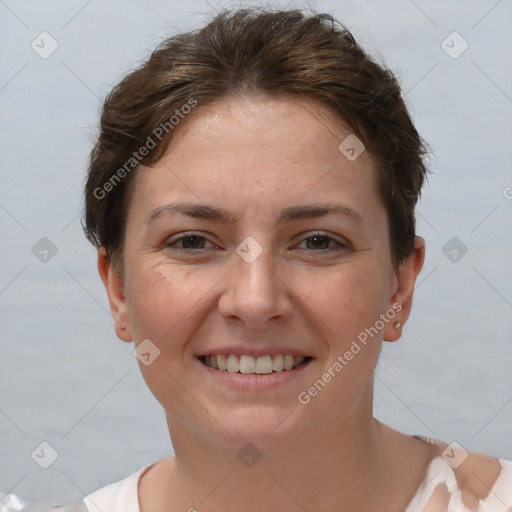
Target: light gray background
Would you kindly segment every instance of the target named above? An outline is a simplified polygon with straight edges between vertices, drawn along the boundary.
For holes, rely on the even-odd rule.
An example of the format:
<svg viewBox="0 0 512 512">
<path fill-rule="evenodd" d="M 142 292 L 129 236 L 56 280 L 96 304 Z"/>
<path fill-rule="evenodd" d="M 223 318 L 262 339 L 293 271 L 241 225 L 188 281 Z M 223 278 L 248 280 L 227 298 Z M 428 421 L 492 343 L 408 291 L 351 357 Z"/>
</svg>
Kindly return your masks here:
<svg viewBox="0 0 512 512">
<path fill-rule="evenodd" d="M 141 0 L 0 1 L 1 72 L 0 76 L 1 148 L 0 224 L 1 228 L 0 303 L 3 334 L 0 353 L 0 491 L 18 493 L 23 499 L 68 502 L 126 475 L 171 452 L 163 411 L 144 385 L 130 345 L 116 340 L 104 290 L 95 269 L 95 250 L 85 241 L 78 218 L 86 160 L 92 144 L 101 100 L 122 74 L 139 63 L 163 37 L 198 26 L 213 9 L 233 4 L 225 2 Z M 466 447 L 512 460 L 512 314 L 511 253 L 512 189 L 512 99 L 512 4 L 511 0 L 448 1 L 400 0 L 386 1 L 310 1 L 315 10 L 329 12 L 345 23 L 368 50 L 381 54 L 400 79 L 418 128 L 436 153 L 429 164 L 434 172 L 419 208 L 418 229 L 427 242 L 427 261 L 419 280 L 413 314 L 399 343 L 385 344 L 376 382 L 375 415 L 403 432 L 431 435 Z M 45 30 L 60 44 L 56 52 L 44 60 L 31 47 L 31 42 Z M 45 440 L 58 452 L 58 458 L 47 470 L 39 467 L 30 454 Z M 455 30 L 469 43 L 468 50 L 454 60 L 440 45 Z M 31 251 L 42 237 L 48 237 L 59 251 L 44 264 Z M 455 236 L 469 249 L 453 263 L 441 250 Z M 268 3 L 271 7 L 305 6 L 301 3 Z M 452 36 L 453 51 L 462 48 Z"/>
</svg>

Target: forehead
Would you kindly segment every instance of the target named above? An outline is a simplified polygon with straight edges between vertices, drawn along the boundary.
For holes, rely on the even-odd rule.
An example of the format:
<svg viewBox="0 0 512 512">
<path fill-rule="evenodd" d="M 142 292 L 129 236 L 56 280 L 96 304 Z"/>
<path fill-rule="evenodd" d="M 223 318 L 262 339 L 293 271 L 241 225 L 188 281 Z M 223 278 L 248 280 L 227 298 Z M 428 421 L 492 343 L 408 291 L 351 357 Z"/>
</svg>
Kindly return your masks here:
<svg viewBox="0 0 512 512">
<path fill-rule="evenodd" d="M 174 194 L 176 199 L 224 203 L 228 201 L 248 207 L 255 202 L 265 203 L 269 210 L 281 208 L 284 203 L 296 204 L 304 199 L 308 202 L 320 200 L 334 202 L 345 199 L 354 207 L 374 197 L 377 201 L 375 165 L 368 152 L 364 150 L 356 159 L 347 157 L 345 140 L 353 145 L 354 134 L 347 123 L 340 117 L 316 101 L 297 98 L 251 96 L 226 98 L 203 107 L 199 106 L 179 124 L 165 153 L 150 169 L 139 169 L 134 200 L 153 203 L 147 207 L 154 207 L 169 201 L 169 196 Z"/>
<path fill-rule="evenodd" d="M 259 94 L 248 96 L 230 96 L 201 108 L 197 108 L 184 120 L 171 141 L 168 151 L 177 153 L 184 142 L 209 149 L 210 155 L 230 157 L 225 150 L 236 151 L 245 154 L 249 158 L 253 155 L 257 155 L 262 164 L 268 161 L 284 161 L 288 166 L 296 161 L 305 162 L 313 161 L 317 164 L 324 160 L 330 163 L 344 154 L 340 152 L 339 145 L 349 136 L 354 138 L 353 130 L 342 117 L 315 100 L 296 97 L 268 96 Z M 359 163 L 371 168 L 374 164 L 368 154 L 363 152 Z M 196 157 L 203 156 L 197 152 Z"/>
</svg>

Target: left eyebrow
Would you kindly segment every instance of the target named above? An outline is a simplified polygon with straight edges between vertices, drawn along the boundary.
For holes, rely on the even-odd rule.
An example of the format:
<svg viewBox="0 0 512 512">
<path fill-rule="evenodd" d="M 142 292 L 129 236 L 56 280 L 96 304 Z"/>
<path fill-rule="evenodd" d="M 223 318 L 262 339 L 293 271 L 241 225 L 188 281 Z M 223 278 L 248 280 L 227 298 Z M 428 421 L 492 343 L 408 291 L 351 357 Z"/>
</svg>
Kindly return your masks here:
<svg viewBox="0 0 512 512">
<path fill-rule="evenodd" d="M 183 214 L 190 217 L 218 221 L 224 223 L 235 223 L 238 219 L 234 214 L 222 208 L 210 206 L 202 204 L 188 203 L 173 203 L 161 206 L 154 209 L 148 218 L 147 224 L 165 212 L 174 212 Z M 326 204 L 324 205 L 299 205 L 288 207 L 282 210 L 279 217 L 278 222 L 320 217 L 330 215 L 338 215 L 347 217 L 355 220 L 359 222 L 364 222 L 363 216 L 351 208 L 347 206 L 335 204 Z"/>
<path fill-rule="evenodd" d="M 279 222 L 319 217 L 331 214 L 346 216 L 360 222 L 364 222 L 363 216 L 348 206 L 333 204 L 328 204 L 324 205 L 305 205 L 288 207 L 283 210 L 279 218 Z"/>
</svg>

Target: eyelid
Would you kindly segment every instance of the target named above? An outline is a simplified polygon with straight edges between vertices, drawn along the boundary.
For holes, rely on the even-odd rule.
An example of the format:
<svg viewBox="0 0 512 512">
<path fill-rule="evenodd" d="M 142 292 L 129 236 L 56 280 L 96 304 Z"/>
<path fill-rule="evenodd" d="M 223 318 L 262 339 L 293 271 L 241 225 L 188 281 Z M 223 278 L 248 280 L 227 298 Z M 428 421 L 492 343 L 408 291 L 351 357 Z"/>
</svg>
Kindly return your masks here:
<svg viewBox="0 0 512 512">
<path fill-rule="evenodd" d="M 213 242 L 204 234 L 193 232 L 186 232 L 184 233 L 178 233 L 166 239 L 163 244 L 164 247 L 169 247 L 174 246 L 181 250 L 186 251 L 197 251 L 211 248 L 211 247 L 195 249 L 189 249 L 181 247 L 176 246 L 177 243 L 184 239 L 197 237 L 202 239 L 206 242 L 211 244 L 214 248 L 218 246 Z"/>
<path fill-rule="evenodd" d="M 166 239 L 164 243 L 164 247 L 175 247 L 180 250 L 185 251 L 190 251 L 195 252 L 207 249 L 218 247 L 218 245 L 211 241 L 205 234 L 194 232 L 187 232 L 183 233 L 179 233 Z M 302 233 L 300 233 L 298 241 L 298 245 L 312 238 L 316 237 L 325 238 L 337 245 L 333 247 L 325 249 L 302 249 L 306 251 L 319 252 L 330 252 L 347 248 L 350 246 L 349 242 L 345 239 L 340 240 L 332 234 L 316 230 Z M 190 248 L 185 248 L 177 246 L 176 244 L 185 239 L 194 237 L 202 239 L 207 243 L 211 244 L 214 247 Z"/>
<path fill-rule="evenodd" d="M 348 248 L 350 245 L 348 241 L 344 238 L 340 239 L 333 235 L 329 233 L 318 231 L 311 232 L 305 232 L 300 235 L 300 243 L 301 243 L 315 237 L 326 238 L 338 245 L 334 248 L 325 249 L 321 250 L 310 250 L 313 252 L 332 251 L 337 249 L 340 250 L 344 248 Z"/>
</svg>

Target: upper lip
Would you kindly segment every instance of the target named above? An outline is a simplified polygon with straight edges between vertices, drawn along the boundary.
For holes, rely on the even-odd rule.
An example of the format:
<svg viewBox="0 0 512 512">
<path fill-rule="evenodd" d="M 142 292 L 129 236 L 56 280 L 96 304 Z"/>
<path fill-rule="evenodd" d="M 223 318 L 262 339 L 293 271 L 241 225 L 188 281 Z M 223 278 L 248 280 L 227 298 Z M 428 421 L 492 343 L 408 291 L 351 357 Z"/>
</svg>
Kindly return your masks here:
<svg viewBox="0 0 512 512">
<path fill-rule="evenodd" d="M 255 357 L 255 358 L 270 355 L 270 356 L 283 355 L 288 355 L 308 357 L 312 357 L 311 354 L 303 350 L 286 347 L 264 347 L 260 348 L 252 347 L 243 347 L 238 345 L 236 346 L 230 346 L 206 350 L 196 355 L 196 357 L 218 355 L 228 355 L 232 354 L 238 356 L 247 355 Z"/>
</svg>

